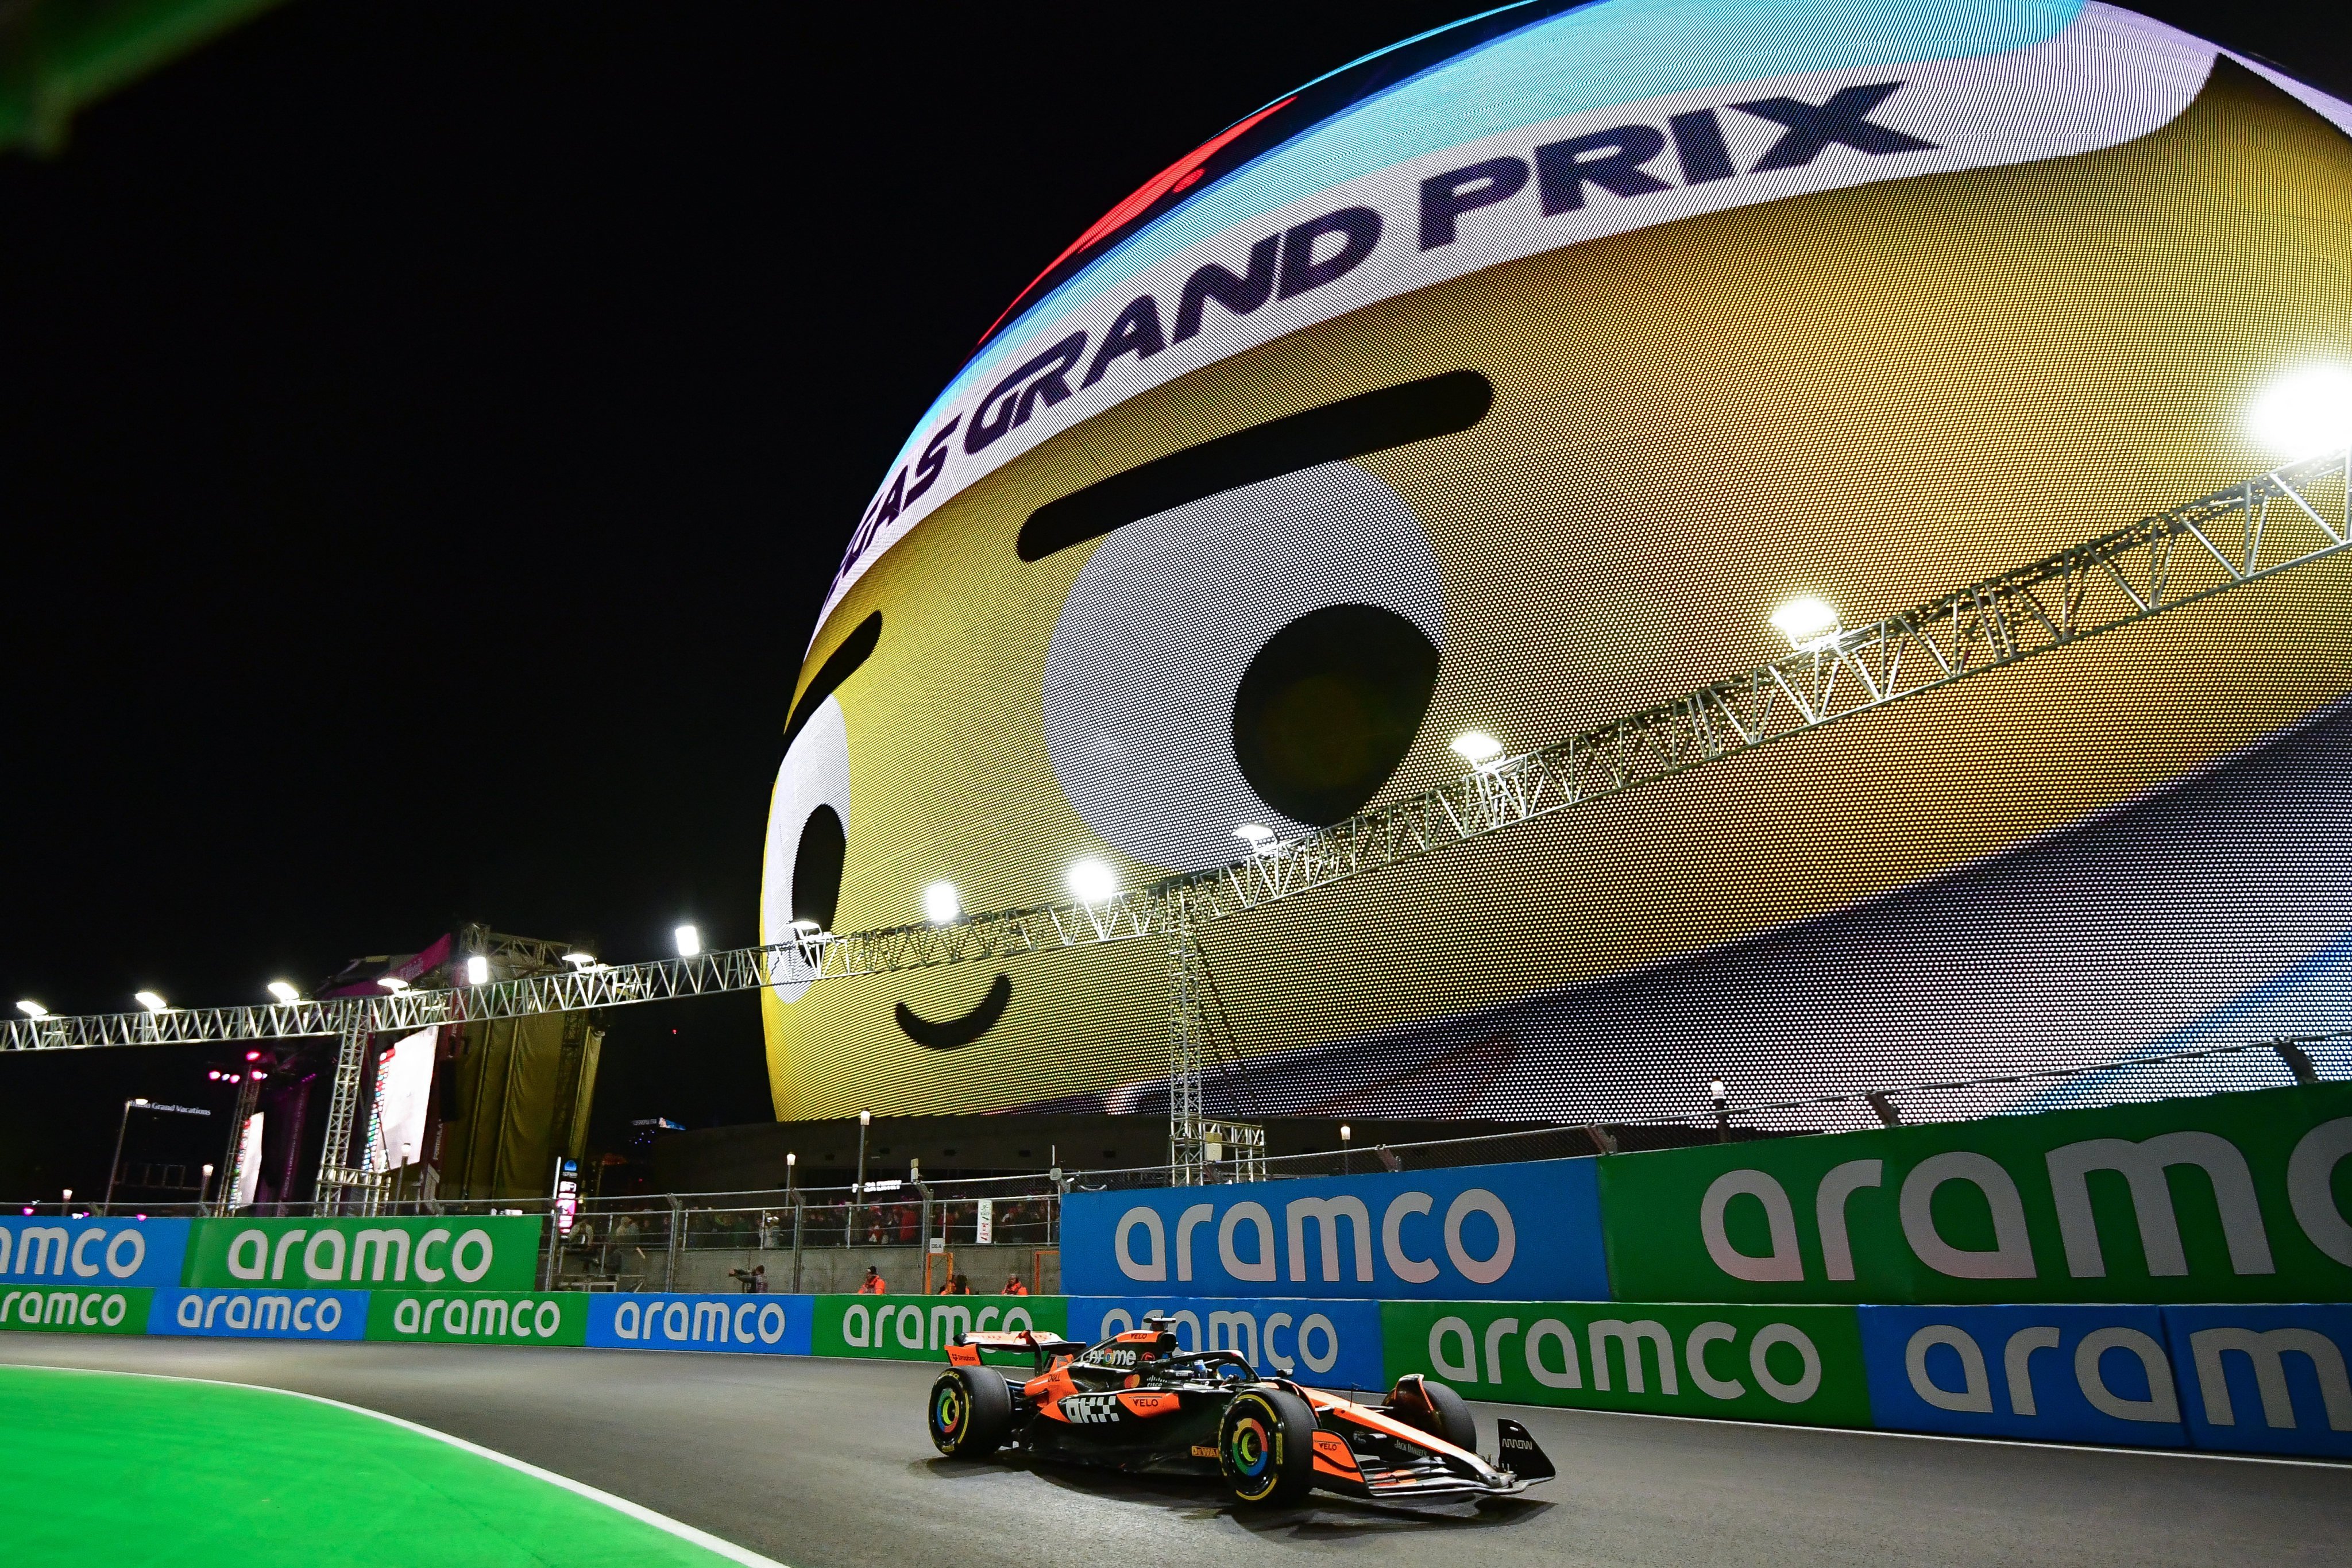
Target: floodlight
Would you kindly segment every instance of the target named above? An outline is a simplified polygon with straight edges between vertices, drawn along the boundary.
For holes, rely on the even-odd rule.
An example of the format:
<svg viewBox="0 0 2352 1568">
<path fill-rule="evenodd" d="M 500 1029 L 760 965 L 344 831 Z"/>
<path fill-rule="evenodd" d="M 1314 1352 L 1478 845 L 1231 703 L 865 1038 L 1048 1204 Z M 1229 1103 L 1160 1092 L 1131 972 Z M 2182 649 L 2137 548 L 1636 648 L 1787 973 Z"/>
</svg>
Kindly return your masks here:
<svg viewBox="0 0 2352 1568">
<path fill-rule="evenodd" d="M 1726 1086 L 1724 1080 L 1717 1079 L 1710 1081 L 1709 1091 L 1711 1100 L 1719 1106 L 1724 1102 L 1727 1097 Z"/>
<path fill-rule="evenodd" d="M 152 991 L 142 990 L 134 994 L 134 999 L 144 1008 L 152 1014 L 166 1010 L 167 1005 L 164 998 Z"/>
<path fill-rule="evenodd" d="M 692 923 L 678 925 L 674 931 L 674 938 L 677 953 L 681 957 L 690 958 L 698 955 L 702 951 L 702 944 L 698 928 Z"/>
<path fill-rule="evenodd" d="M 869 1125 L 872 1119 L 872 1113 L 868 1110 L 861 1110 L 859 1114 L 859 1120 L 861 1126 Z"/>
<path fill-rule="evenodd" d="M 2266 384 L 2246 411 L 2248 429 L 2257 442 L 2280 459 L 2290 461 L 2352 445 L 2352 370 L 2338 364 L 2321 363 L 2286 372 Z"/>
<path fill-rule="evenodd" d="M 1087 857 L 1072 864 L 1066 874 L 1066 881 L 1071 895 L 1082 903 L 1091 905 L 1105 902 L 1116 896 L 1119 890 L 1119 879 L 1117 871 L 1108 861 L 1097 857 Z"/>
<path fill-rule="evenodd" d="M 961 911 L 959 893 L 952 884 L 940 880 L 927 886 L 922 894 L 922 908 L 926 919 L 936 925 L 951 923 L 961 919 Z"/>
<path fill-rule="evenodd" d="M 397 994 L 410 988 L 411 982 L 400 976 L 388 974 L 378 978 L 376 984 L 391 993 Z"/>
<path fill-rule="evenodd" d="M 267 990 L 281 1004 L 292 1004 L 299 999 L 299 993 L 294 985 L 283 980 L 276 980 L 268 984 Z"/>
<path fill-rule="evenodd" d="M 822 928 L 819 923 L 811 919 L 800 918 L 790 921 L 791 929 L 801 935 L 804 939 L 821 933 Z"/>
<path fill-rule="evenodd" d="M 467 958 L 466 967 L 467 983 L 470 985 L 487 984 L 490 979 L 490 966 L 487 956 L 474 953 Z"/>
<path fill-rule="evenodd" d="M 48 1016 L 48 1011 L 44 1005 L 35 1001 L 27 999 L 17 1001 L 16 1005 L 19 1011 L 31 1019 L 37 1020 Z"/>
<path fill-rule="evenodd" d="M 573 965 L 576 972 L 594 964 L 596 961 L 593 954 L 583 950 L 569 951 L 562 955 L 562 961 Z"/>
<path fill-rule="evenodd" d="M 1234 828 L 1233 837 L 1245 843 L 1253 852 L 1262 853 L 1272 847 L 1276 837 L 1271 830 L 1259 824 L 1245 824 Z"/>
<path fill-rule="evenodd" d="M 248 1062 L 257 1061 L 261 1056 L 260 1050 L 253 1049 L 247 1051 L 245 1055 L 245 1059 Z"/>
<path fill-rule="evenodd" d="M 1841 628 L 1841 618 L 1835 608 L 1818 597 L 1802 595 L 1784 603 L 1769 616 L 1769 623 L 1788 639 L 1793 647 L 1801 649 L 1836 633 Z"/>
<path fill-rule="evenodd" d="M 1457 736 L 1449 745 L 1450 750 L 1475 767 L 1483 767 L 1502 755 L 1505 748 L 1497 739 L 1485 731 L 1472 731 Z"/>
</svg>

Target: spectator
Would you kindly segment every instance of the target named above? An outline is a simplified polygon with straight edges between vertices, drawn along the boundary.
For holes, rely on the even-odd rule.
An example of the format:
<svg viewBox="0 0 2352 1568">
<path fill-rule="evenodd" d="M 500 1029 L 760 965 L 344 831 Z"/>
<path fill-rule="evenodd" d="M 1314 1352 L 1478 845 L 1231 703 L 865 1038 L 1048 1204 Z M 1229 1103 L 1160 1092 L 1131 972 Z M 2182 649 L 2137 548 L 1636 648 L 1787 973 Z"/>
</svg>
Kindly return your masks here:
<svg viewBox="0 0 2352 1568">
<path fill-rule="evenodd" d="M 956 1273 L 950 1278 L 938 1293 L 943 1295 L 967 1295 L 975 1294 L 965 1273 Z"/>
<path fill-rule="evenodd" d="M 1003 1294 L 1011 1296 L 1026 1296 L 1031 1293 L 1017 1273 L 1009 1274 L 1003 1290 Z"/>
<path fill-rule="evenodd" d="M 764 1264 L 754 1267 L 746 1284 L 746 1293 L 770 1293 L 770 1285 L 765 1274 Z"/>
<path fill-rule="evenodd" d="M 910 1204 L 902 1204 L 898 1206 L 898 1241 L 903 1245 L 912 1245 L 918 1240 L 919 1224 L 919 1210 L 917 1205 Z"/>
<path fill-rule="evenodd" d="M 887 1283 L 877 1267 L 869 1265 L 866 1271 L 866 1277 L 856 1293 L 880 1295 L 887 1294 Z"/>
</svg>

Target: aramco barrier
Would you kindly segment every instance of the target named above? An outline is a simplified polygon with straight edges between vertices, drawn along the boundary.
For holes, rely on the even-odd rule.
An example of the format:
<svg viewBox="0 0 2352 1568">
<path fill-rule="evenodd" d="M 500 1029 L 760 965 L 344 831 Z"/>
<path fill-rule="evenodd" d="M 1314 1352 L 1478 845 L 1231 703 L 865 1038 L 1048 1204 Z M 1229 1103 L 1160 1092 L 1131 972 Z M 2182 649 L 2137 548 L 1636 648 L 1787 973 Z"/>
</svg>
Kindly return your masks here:
<svg viewBox="0 0 2352 1568">
<path fill-rule="evenodd" d="M 1185 1349 L 1227 1348 L 1316 1386 L 1376 1390 L 1406 1372 L 1435 1376 L 1475 1398 L 1554 1406 L 2150 1447 L 2352 1458 L 2352 1085 L 2327 1084 L 2135 1105 L 1581 1159 L 1185 1189 L 1071 1194 L 1062 1215 L 1065 1278 L 1092 1290 L 1064 1296 L 614 1294 L 533 1289 L 542 1221 L 508 1216 L 303 1220 L 0 1219 L 0 1330 L 577 1346 L 932 1361 L 964 1330 L 1024 1326 L 1092 1340 L 1164 1316 Z"/>
</svg>

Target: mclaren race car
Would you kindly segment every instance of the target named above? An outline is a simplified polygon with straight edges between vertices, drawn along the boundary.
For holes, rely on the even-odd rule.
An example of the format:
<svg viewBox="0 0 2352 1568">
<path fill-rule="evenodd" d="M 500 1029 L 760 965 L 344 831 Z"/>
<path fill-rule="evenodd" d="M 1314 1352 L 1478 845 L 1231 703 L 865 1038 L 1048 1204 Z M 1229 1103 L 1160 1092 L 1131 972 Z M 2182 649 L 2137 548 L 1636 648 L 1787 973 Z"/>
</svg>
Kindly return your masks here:
<svg viewBox="0 0 2352 1568">
<path fill-rule="evenodd" d="M 1272 1506 L 1294 1504 L 1314 1488 L 1385 1503 L 1432 1503 L 1516 1495 L 1557 1472 L 1521 1425 L 1500 1419 L 1496 1460 L 1479 1457 L 1475 1419 L 1460 1396 L 1443 1384 L 1407 1374 L 1374 1406 L 1304 1387 L 1285 1377 L 1262 1377 L 1244 1357 L 1230 1350 L 1182 1352 L 1166 1323 L 1149 1319 L 1145 1326 L 1091 1346 L 1030 1331 L 964 1332 L 949 1348 L 950 1367 L 933 1385 L 927 1411 L 930 1436 L 941 1455 L 981 1459 L 1009 1447 L 1044 1459 L 1136 1472 L 1219 1477 L 1238 1503 Z M 985 1363 L 985 1354 L 1022 1355 L 1034 1369 L 1024 1376 Z"/>
</svg>

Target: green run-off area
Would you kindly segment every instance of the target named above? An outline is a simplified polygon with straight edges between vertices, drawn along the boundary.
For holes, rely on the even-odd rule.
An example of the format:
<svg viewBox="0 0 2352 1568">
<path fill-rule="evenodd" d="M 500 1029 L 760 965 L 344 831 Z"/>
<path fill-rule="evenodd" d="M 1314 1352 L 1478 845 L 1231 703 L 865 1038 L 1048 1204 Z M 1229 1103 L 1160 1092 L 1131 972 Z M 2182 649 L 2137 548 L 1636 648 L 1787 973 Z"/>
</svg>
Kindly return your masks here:
<svg viewBox="0 0 2352 1568">
<path fill-rule="evenodd" d="M 597 1501 L 425 1435 L 348 1409 L 269 1390 L 113 1373 L 0 1366 L 0 1468 L 12 1499 L 5 1559 L 14 1568 L 59 1568 L 101 1562 L 169 1568 L 310 1568 L 316 1564 L 577 1565 L 711 1564 L 723 1558 Z"/>
</svg>

